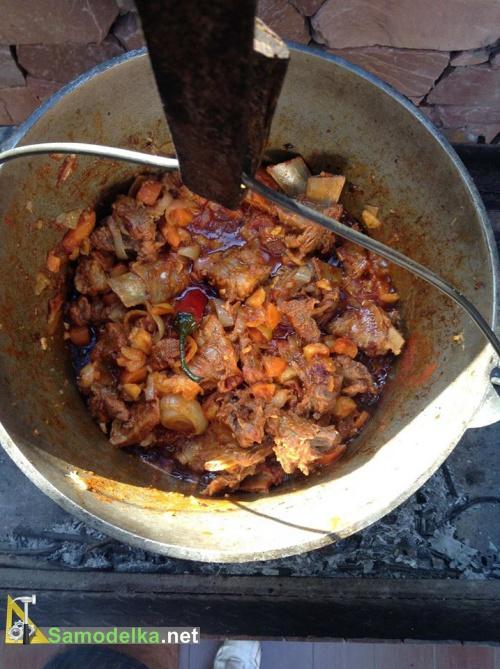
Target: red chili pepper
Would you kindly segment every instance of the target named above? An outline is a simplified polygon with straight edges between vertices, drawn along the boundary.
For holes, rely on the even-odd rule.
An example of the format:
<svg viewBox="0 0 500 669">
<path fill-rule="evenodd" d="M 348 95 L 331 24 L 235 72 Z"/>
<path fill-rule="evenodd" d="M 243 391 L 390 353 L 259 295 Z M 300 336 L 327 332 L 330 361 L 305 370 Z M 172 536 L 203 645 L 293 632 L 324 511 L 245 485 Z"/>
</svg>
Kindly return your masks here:
<svg viewBox="0 0 500 669">
<path fill-rule="evenodd" d="M 187 290 L 183 297 L 178 300 L 175 305 L 175 313 L 190 313 L 198 323 L 201 321 L 208 299 L 203 291 L 198 288 L 193 288 Z"/>
<path fill-rule="evenodd" d="M 203 316 L 204 310 L 208 300 L 204 292 L 198 288 L 191 288 L 175 304 L 175 316 L 173 324 L 175 329 L 179 334 L 179 339 L 181 366 L 186 375 L 193 381 L 198 382 L 203 379 L 190 370 L 186 360 L 185 349 L 187 336 L 191 335 L 197 328 Z"/>
</svg>

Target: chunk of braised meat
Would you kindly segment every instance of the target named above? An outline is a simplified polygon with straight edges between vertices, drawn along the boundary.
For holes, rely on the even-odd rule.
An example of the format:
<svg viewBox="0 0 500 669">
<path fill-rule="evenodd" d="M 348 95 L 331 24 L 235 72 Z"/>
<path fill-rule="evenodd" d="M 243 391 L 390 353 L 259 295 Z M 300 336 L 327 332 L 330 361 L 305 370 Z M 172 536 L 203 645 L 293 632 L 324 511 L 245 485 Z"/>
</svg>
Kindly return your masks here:
<svg viewBox="0 0 500 669">
<path fill-rule="evenodd" d="M 190 364 L 191 371 L 202 378 L 201 384 L 206 388 L 217 386 L 222 392 L 226 389 L 224 380 L 241 374 L 237 365 L 238 360 L 234 347 L 226 334 L 222 325 L 216 316 L 210 314 L 204 318 L 199 328 L 193 336 L 198 346 L 197 352 Z"/>
<path fill-rule="evenodd" d="M 310 284 L 313 276 L 312 268 L 309 263 L 298 267 L 292 267 L 282 266 L 271 280 L 269 288 L 269 293 L 272 299 L 277 301 L 290 300 L 301 295 Z"/>
<path fill-rule="evenodd" d="M 241 482 L 248 474 L 252 474 L 255 470 L 253 466 L 248 468 L 236 471 L 228 471 L 206 474 L 200 478 L 201 495 L 214 496 L 233 491 L 239 488 Z"/>
<path fill-rule="evenodd" d="M 328 291 L 323 294 L 319 300 L 312 314 L 319 327 L 324 330 L 331 320 L 338 312 L 341 304 L 340 296 L 340 289 L 335 288 L 331 291 Z"/>
<path fill-rule="evenodd" d="M 175 458 L 183 465 L 200 474 L 207 472 L 211 473 L 206 479 L 205 494 L 215 494 L 223 490 L 236 488 L 242 480 L 256 471 L 256 467 L 266 459 L 272 452 L 272 446 L 268 443 L 243 449 L 239 447 L 228 427 L 217 422 L 211 424 L 203 435 L 186 440 L 174 453 Z"/>
<path fill-rule="evenodd" d="M 91 309 L 91 305 L 87 297 L 81 296 L 69 304 L 68 309 L 68 316 L 72 323 L 77 326 L 82 326 L 88 324 L 91 319 L 92 314 Z"/>
<path fill-rule="evenodd" d="M 245 389 L 225 394 L 219 407 L 216 417 L 217 421 L 224 424 L 228 427 L 240 447 L 247 448 L 259 443 L 263 442 L 266 418 L 264 410 L 264 399 L 254 397 L 249 389 Z"/>
<path fill-rule="evenodd" d="M 276 462 L 272 461 L 270 462 L 266 462 L 258 466 L 256 473 L 245 478 L 239 486 L 239 490 L 251 493 L 265 493 L 269 491 L 269 489 L 278 485 L 284 481 L 285 474 L 280 464 Z"/>
<path fill-rule="evenodd" d="M 96 344 L 92 352 L 91 357 L 92 361 L 97 362 L 115 362 L 117 357 L 119 357 L 121 348 L 128 345 L 128 338 L 125 326 L 119 323 L 111 323 L 107 322 L 100 331 Z"/>
<path fill-rule="evenodd" d="M 263 307 L 252 307 L 246 304 L 242 304 L 238 302 L 233 307 L 233 313 L 235 313 L 233 329 L 227 334 L 232 341 L 240 341 L 240 351 L 244 346 L 244 342 L 248 342 L 249 338 L 247 328 L 253 326 L 248 326 L 248 323 L 255 322 L 262 322 L 261 319 L 265 318 L 265 312 Z"/>
<path fill-rule="evenodd" d="M 390 351 L 397 355 L 401 352 L 405 340 L 396 329 L 385 311 L 373 303 L 367 302 L 360 307 L 349 306 L 343 314 L 333 319 L 328 328 L 333 335 L 346 337 L 350 339 L 369 356 L 385 355 Z"/>
<path fill-rule="evenodd" d="M 114 252 L 115 248 L 111 232 L 105 221 L 104 221 L 94 229 L 90 236 L 90 243 L 92 248 L 98 250 L 108 252 Z"/>
<path fill-rule="evenodd" d="M 370 267 L 368 252 L 358 245 L 348 241 L 344 241 L 341 245 L 337 247 L 336 252 L 338 257 L 342 262 L 344 271 L 352 278 L 360 278 Z"/>
<path fill-rule="evenodd" d="M 314 295 L 318 297 L 318 303 L 313 311 L 313 315 L 318 324 L 321 328 L 325 327 L 341 306 L 342 270 L 327 263 L 317 258 L 312 258 L 311 263 L 314 273 L 314 283 L 316 291 Z"/>
<path fill-rule="evenodd" d="M 332 249 L 335 239 L 334 234 L 323 227 L 304 218 L 297 214 L 277 208 L 277 214 L 279 219 L 286 227 L 284 240 L 287 247 L 292 250 L 295 250 L 299 258 L 303 258 L 307 255 L 314 252 L 327 253 Z M 304 201 L 304 204 L 314 209 L 318 209 L 326 215 L 338 219 L 342 213 L 342 205 L 333 205 L 326 209 L 312 203 Z"/>
<path fill-rule="evenodd" d="M 280 257 L 285 253 L 287 248 L 282 237 L 282 227 L 277 225 L 276 219 L 269 215 L 264 213 L 259 212 L 252 215 L 242 228 L 241 233 L 242 237 L 248 241 L 258 238 L 261 246 L 270 254 L 276 257 Z"/>
<path fill-rule="evenodd" d="M 394 292 L 390 278 L 390 274 L 387 262 L 383 259 L 350 242 L 344 242 L 337 250 L 337 255 L 343 264 L 344 274 L 342 285 L 345 292 L 349 296 L 360 302 L 370 300 L 387 304 L 392 304 L 399 298 Z"/>
<path fill-rule="evenodd" d="M 130 238 L 138 242 L 138 251 L 140 256 L 146 259 L 154 258 L 160 244 L 155 242 L 156 236 L 156 227 L 153 216 L 152 218 L 143 205 L 139 203 L 133 198 L 123 195 L 119 195 L 112 206 L 114 220 L 119 224 Z"/>
<path fill-rule="evenodd" d="M 331 414 L 335 408 L 335 404 L 341 388 L 342 382 L 342 376 L 334 360 L 325 356 L 314 358 L 299 369 L 299 376 L 301 380 L 303 389 L 303 397 L 295 409 L 296 412 L 302 414 L 312 414 L 314 418 L 318 418 L 325 414 Z"/>
<path fill-rule="evenodd" d="M 122 320 L 126 312 L 118 297 L 111 293 L 107 293 L 105 296 L 106 301 L 103 301 L 102 294 L 96 297 L 90 299 L 86 296 L 82 295 L 68 305 L 67 311 L 68 317 L 72 324 L 78 326 L 82 326 L 91 323 L 95 325 L 99 325 L 111 321 L 118 322 Z"/>
<path fill-rule="evenodd" d="M 317 224 L 309 223 L 300 234 L 290 234 L 285 237 L 285 243 L 289 249 L 296 250 L 296 254 L 298 258 L 303 258 L 312 252 L 327 253 L 331 250 L 334 242 L 334 235 Z"/>
<path fill-rule="evenodd" d="M 303 367 L 305 360 L 302 353 L 303 348 L 300 343 L 299 339 L 296 336 L 292 335 L 285 339 L 275 342 L 276 349 L 279 356 L 285 359 L 290 366 L 297 370 Z"/>
<path fill-rule="evenodd" d="M 271 272 L 272 267 L 260 248 L 258 242 L 254 241 L 249 243 L 242 247 L 232 248 L 225 251 L 213 253 L 206 257 L 198 259 L 195 263 L 195 269 L 203 278 L 207 278 L 211 283 L 215 284 L 223 297 L 231 301 L 244 299 L 250 295 L 258 285 L 267 279 Z"/>
<path fill-rule="evenodd" d="M 153 304 L 155 304 L 168 301 L 182 292 L 190 284 L 191 280 L 189 268 L 189 261 L 185 258 L 176 253 L 171 253 L 151 262 L 136 262 L 131 265 L 133 272 L 140 276 L 145 282 L 149 298 Z"/>
<path fill-rule="evenodd" d="M 291 474 L 298 469 L 307 476 L 317 465 L 322 463 L 323 458 L 340 445 L 340 435 L 334 426 L 322 427 L 291 412 L 280 414 L 269 421 L 268 426 L 274 437 L 274 452 L 285 473 Z"/>
<path fill-rule="evenodd" d="M 241 212 L 227 209 L 216 203 L 205 201 L 199 213 L 195 215 L 189 226 L 189 230 L 195 233 L 200 233 L 209 238 L 218 238 L 225 235 L 233 235 L 238 232 L 243 221 L 243 217 Z M 191 193 L 191 196 L 195 195 Z"/>
<path fill-rule="evenodd" d="M 242 365 L 243 380 L 250 385 L 267 379 L 267 375 L 264 368 L 262 352 L 258 344 L 254 343 L 245 332 L 240 337 L 240 358 Z"/>
<path fill-rule="evenodd" d="M 119 398 L 115 389 L 105 386 L 101 386 L 94 384 L 91 389 L 91 396 L 89 400 L 89 406 L 93 414 L 97 417 L 100 422 L 107 422 L 115 418 L 121 421 L 126 421 L 130 418 L 130 413 L 124 401 Z"/>
<path fill-rule="evenodd" d="M 95 295 L 109 290 L 108 277 L 103 268 L 101 260 L 92 255 L 80 260 L 77 266 L 74 282 L 76 288 L 81 294 L 88 295 Z"/>
<path fill-rule="evenodd" d="M 161 340 L 153 346 L 150 356 L 150 363 L 153 370 L 158 371 L 173 367 L 178 361 L 180 357 L 179 340 L 172 337 L 168 337 Z"/>
<path fill-rule="evenodd" d="M 91 322 L 96 325 L 102 324 L 110 321 L 117 322 L 121 322 L 126 314 L 126 310 L 116 294 L 112 293 L 107 293 L 104 295 L 100 295 L 93 298 L 90 304 L 91 306 Z"/>
<path fill-rule="evenodd" d="M 90 243 L 92 248 L 101 251 L 112 253 L 116 253 L 116 248 L 113 240 L 113 236 L 109 227 L 109 221 L 114 220 L 112 216 L 108 216 L 99 223 L 90 236 Z M 131 238 L 126 234 L 122 234 L 123 245 L 126 251 L 132 251 L 136 252 L 139 248 L 139 243 Z"/>
<path fill-rule="evenodd" d="M 278 303 L 278 307 L 281 313 L 285 315 L 290 322 L 298 336 L 306 343 L 318 342 L 321 334 L 318 325 L 312 316 L 317 300 L 314 298 L 307 299 L 284 301 Z"/>
<path fill-rule="evenodd" d="M 134 444 L 139 444 L 147 438 L 160 421 L 159 400 L 153 400 L 148 402 L 135 402 L 130 405 L 130 416 L 128 420 L 122 421 L 117 418 L 113 421 L 111 431 L 110 441 L 113 445 L 121 447 Z"/>
<path fill-rule="evenodd" d="M 340 366 L 343 379 L 343 384 L 342 393 L 349 396 L 353 396 L 357 394 L 366 393 L 376 393 L 377 391 L 373 378 L 366 366 L 359 362 L 354 360 L 347 356 L 343 355 L 339 355 L 335 357 L 335 362 Z"/>
</svg>

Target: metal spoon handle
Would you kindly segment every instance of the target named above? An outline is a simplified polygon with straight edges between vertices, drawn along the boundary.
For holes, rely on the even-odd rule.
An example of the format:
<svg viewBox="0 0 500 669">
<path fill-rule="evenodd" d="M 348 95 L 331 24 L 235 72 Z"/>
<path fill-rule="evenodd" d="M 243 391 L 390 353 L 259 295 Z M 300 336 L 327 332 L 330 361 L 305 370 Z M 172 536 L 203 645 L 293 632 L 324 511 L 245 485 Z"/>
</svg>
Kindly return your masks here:
<svg viewBox="0 0 500 669">
<path fill-rule="evenodd" d="M 375 253 L 413 273 L 432 285 L 456 302 L 476 324 L 495 350 L 496 354 L 500 357 L 500 340 L 476 307 L 457 289 L 427 268 L 381 242 L 348 227 L 336 220 L 326 216 L 280 193 L 269 188 L 255 179 L 244 174 L 242 178 L 243 184 L 281 207 L 289 210 L 322 226 L 328 230 Z M 0 152 L 0 164 L 16 158 L 49 153 L 84 154 L 156 167 L 171 171 L 180 168 L 177 159 L 144 153 L 138 151 L 92 144 L 67 142 L 52 142 L 18 147 Z M 500 385 L 500 377 L 499 368 L 494 368 L 491 379 L 496 385 Z"/>
<path fill-rule="evenodd" d="M 22 146 L 0 152 L 0 164 L 21 157 L 26 157 L 41 154 L 80 154 L 105 158 L 144 165 L 157 167 L 171 171 L 179 168 L 179 163 L 177 159 L 140 152 L 121 148 L 85 143 L 61 142 L 51 142 Z"/>
</svg>

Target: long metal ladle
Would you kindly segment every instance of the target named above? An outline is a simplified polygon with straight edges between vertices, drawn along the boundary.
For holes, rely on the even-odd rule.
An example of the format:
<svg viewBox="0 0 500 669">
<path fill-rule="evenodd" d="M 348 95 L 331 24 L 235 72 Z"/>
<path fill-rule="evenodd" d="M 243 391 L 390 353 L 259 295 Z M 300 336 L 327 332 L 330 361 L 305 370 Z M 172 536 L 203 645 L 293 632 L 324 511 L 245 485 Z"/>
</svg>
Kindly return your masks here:
<svg viewBox="0 0 500 669">
<path fill-rule="evenodd" d="M 269 188 L 255 179 L 244 174 L 242 178 L 243 186 L 251 189 L 281 207 L 319 224 L 328 230 L 369 250 L 411 272 L 432 285 L 456 302 L 472 319 L 500 357 L 500 341 L 485 319 L 474 305 L 458 290 L 429 269 L 381 242 L 348 227 L 336 220 L 326 216 L 284 195 Z M 170 171 L 178 169 L 180 164 L 176 159 L 125 149 L 92 144 L 65 142 L 56 142 L 22 146 L 0 152 L 0 164 L 17 158 L 52 153 L 89 155 L 161 168 Z M 500 367 L 495 367 L 491 373 L 491 382 L 500 387 Z"/>
</svg>

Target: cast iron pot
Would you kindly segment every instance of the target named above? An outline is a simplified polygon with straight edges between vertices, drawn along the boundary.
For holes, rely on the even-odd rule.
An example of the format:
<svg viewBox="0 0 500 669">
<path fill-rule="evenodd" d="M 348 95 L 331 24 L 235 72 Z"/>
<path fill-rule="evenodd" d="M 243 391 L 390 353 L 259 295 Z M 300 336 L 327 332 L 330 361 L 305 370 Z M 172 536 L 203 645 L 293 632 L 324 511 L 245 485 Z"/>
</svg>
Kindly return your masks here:
<svg viewBox="0 0 500 669">
<path fill-rule="evenodd" d="M 46 156 L 9 163 L 0 170 L 0 323 L 0 439 L 10 456 L 37 486 L 68 511 L 111 536 L 152 551 L 195 560 L 237 562 L 275 558 L 313 549 L 354 533 L 395 508 L 428 479 L 450 453 L 484 401 L 494 356 L 472 323 L 446 298 L 406 272 L 393 268 L 396 285 L 401 297 L 407 344 L 372 421 L 334 469 L 283 486 L 266 496 L 207 499 L 193 496 L 184 484 L 110 445 L 92 419 L 77 390 L 61 332 L 45 341 L 47 292 L 37 297 L 34 291 L 36 274 L 62 233 L 52 222 L 59 213 L 108 200 L 139 168 L 80 156 L 76 170 L 64 184 L 55 187 L 61 159 Z M 346 203 L 356 215 L 365 202 L 379 206 L 384 224 L 378 236 L 436 271 L 463 291 L 494 326 L 496 317 L 497 265 L 493 239 L 477 192 L 455 153 L 410 103 L 375 78 L 341 60 L 302 48 L 292 48 L 292 59 L 269 140 L 270 153 L 279 158 L 284 149 L 300 152 L 313 167 L 341 171 L 358 187 L 347 194 Z M 100 66 L 73 82 L 45 103 L 22 127 L 11 144 L 72 140 L 170 152 L 172 148 L 146 53 L 136 51 Z"/>
</svg>

